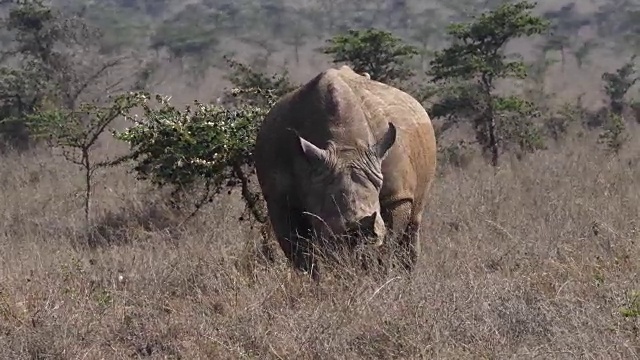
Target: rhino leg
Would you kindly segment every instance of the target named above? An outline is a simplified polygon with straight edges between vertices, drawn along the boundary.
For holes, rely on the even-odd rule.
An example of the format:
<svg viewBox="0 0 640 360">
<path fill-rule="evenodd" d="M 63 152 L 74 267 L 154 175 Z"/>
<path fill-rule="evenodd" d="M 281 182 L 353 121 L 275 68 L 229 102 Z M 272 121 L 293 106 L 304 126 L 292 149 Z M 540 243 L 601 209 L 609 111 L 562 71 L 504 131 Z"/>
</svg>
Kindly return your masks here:
<svg viewBox="0 0 640 360">
<path fill-rule="evenodd" d="M 275 236 L 279 244 L 285 255 L 294 267 L 311 275 L 314 280 L 319 281 L 319 274 L 316 262 L 310 244 L 310 224 L 303 217 L 302 213 L 293 209 L 289 209 L 280 205 L 268 205 L 271 221 Z M 283 202 L 276 202 L 274 204 L 283 204 Z"/>
<path fill-rule="evenodd" d="M 418 232 L 420 225 L 420 218 L 412 216 L 412 210 L 413 204 L 411 200 L 404 200 L 388 205 L 385 209 L 383 218 L 390 232 L 389 236 L 387 240 L 389 249 L 395 254 L 403 267 L 411 272 L 416 262 L 419 251 L 419 239 Z"/>
<path fill-rule="evenodd" d="M 420 253 L 420 242 L 419 235 L 420 225 L 420 221 L 412 219 L 407 226 L 401 244 L 400 248 L 403 249 L 402 264 L 405 269 L 409 272 L 412 272 L 414 268 L 417 261 L 417 258 Z"/>
</svg>

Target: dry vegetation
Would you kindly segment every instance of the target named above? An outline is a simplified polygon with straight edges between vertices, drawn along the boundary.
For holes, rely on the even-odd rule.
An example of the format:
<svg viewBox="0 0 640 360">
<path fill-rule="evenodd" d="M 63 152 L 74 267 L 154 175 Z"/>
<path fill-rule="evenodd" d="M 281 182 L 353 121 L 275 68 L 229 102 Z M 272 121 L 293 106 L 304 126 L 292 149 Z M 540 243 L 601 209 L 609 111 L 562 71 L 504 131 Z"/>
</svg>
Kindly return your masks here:
<svg viewBox="0 0 640 360">
<path fill-rule="evenodd" d="M 0 359 L 114 359 L 118 358 L 179 359 L 356 359 L 361 358 L 516 359 L 638 359 L 640 355 L 640 317 L 624 317 L 619 309 L 634 306 L 640 311 L 640 298 L 634 301 L 632 292 L 640 289 L 640 170 L 639 163 L 640 143 L 634 140 L 615 157 L 597 146 L 596 133 L 574 134 L 561 143 L 517 161 L 505 161 L 497 173 L 480 158 L 473 158 L 465 169 L 444 167 L 434 186 L 423 233 L 423 252 L 413 276 L 391 272 L 381 279 L 369 276 L 347 277 L 333 272 L 319 286 L 290 269 L 277 245 L 271 244 L 275 262 L 266 259 L 256 231 L 237 221 L 243 206 L 236 193 L 210 205 L 188 223 L 165 203 L 167 197 L 134 178 L 123 166 L 98 172 L 92 217 L 100 223 L 89 245 L 83 236 L 82 179 L 78 169 L 47 149 L 0 157 Z M 595 53 L 590 70 L 578 70 L 571 62 L 565 72 L 554 66 L 548 74 L 549 86 L 563 102 L 586 90 L 586 106 L 602 101 L 600 73 L 613 70 L 624 60 Z M 155 91 L 173 95 L 177 104 L 215 97 L 222 88 L 219 69 L 211 69 L 200 87 L 189 87 L 173 64 L 166 64 L 165 78 L 155 86 Z M 295 80 L 302 81 L 329 63 L 307 47 L 301 56 L 308 61 L 290 68 Z M 112 154 L 123 144 L 106 141 L 97 152 Z M 640 137 L 640 128 L 630 127 L 632 139 Z M 286 49 L 275 53 L 276 60 L 290 51 Z"/>
<path fill-rule="evenodd" d="M 637 214 L 640 207 L 636 143 L 616 159 L 594 147 L 595 139 L 582 138 L 502 167 L 497 174 L 477 159 L 465 170 L 448 170 L 436 183 L 424 234 L 424 254 L 412 279 L 392 272 L 385 279 L 333 277 L 318 286 L 290 271 L 278 251 L 276 265 L 269 265 L 256 253 L 255 234 L 249 236 L 238 224 L 239 202 L 232 196 L 181 227 L 157 195 L 153 195 L 122 170 L 112 170 L 102 177 L 96 199 L 96 213 L 105 223 L 103 237 L 114 244 L 86 247 L 74 235 L 83 222 L 79 204 L 75 199 L 77 171 L 55 156 L 39 153 L 3 158 L 0 167 L 2 213 L 0 239 L 0 358 L 219 358 L 325 358 L 637 358 L 640 348 L 640 320 L 621 316 L 618 308 L 631 305 L 630 291 L 640 288 Z"/>
</svg>

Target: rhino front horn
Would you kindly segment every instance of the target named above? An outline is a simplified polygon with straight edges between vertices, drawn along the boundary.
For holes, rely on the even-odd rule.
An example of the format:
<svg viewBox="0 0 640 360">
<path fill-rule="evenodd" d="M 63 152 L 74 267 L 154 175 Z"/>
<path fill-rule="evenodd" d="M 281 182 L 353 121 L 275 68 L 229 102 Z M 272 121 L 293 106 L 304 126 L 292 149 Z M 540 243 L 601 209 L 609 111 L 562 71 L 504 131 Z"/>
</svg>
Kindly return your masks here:
<svg viewBox="0 0 640 360">
<path fill-rule="evenodd" d="M 375 223 L 377 215 L 377 211 L 371 214 L 371 215 L 363 217 L 359 222 L 359 226 L 361 231 L 362 231 L 365 236 L 371 236 L 375 235 Z"/>
</svg>

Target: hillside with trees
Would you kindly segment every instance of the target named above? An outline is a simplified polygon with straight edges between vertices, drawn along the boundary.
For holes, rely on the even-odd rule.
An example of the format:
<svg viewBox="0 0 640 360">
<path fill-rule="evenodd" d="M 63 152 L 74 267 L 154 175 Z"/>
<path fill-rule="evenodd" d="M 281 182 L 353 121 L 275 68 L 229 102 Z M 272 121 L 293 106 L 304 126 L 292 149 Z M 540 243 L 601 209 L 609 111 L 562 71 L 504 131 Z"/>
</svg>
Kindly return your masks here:
<svg viewBox="0 0 640 360">
<path fill-rule="evenodd" d="M 639 150 L 640 102 L 636 56 L 640 47 L 640 2 L 633 0 L 553 1 L 399 0 L 259 0 L 100 0 L 9 0 L 0 2 L 0 355 L 4 358 L 376 358 L 637 358 L 640 354 Z M 261 120 L 279 98 L 327 68 L 345 65 L 407 92 L 420 101 L 434 122 L 438 144 L 438 174 L 427 209 L 421 259 L 414 274 L 365 272 L 345 260 L 319 285 L 291 269 L 273 238 L 253 166 L 253 143 Z"/>
</svg>

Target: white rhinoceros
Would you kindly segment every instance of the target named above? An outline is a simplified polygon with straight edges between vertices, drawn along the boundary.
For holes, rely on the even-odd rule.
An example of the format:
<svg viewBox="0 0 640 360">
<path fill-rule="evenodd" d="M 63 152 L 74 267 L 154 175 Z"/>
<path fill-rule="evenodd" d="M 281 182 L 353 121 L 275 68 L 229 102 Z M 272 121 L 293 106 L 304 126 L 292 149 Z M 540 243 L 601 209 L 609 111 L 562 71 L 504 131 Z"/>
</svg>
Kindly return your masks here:
<svg viewBox="0 0 640 360">
<path fill-rule="evenodd" d="M 384 243 L 388 229 L 399 236 L 397 246 L 406 253 L 404 265 L 412 270 L 419 251 L 419 233 L 427 196 L 435 175 L 436 163 L 436 142 L 430 118 L 420 103 L 408 94 L 398 89 L 358 74 L 346 65 L 337 69 L 331 68 L 319 74 L 307 83 L 282 97 L 266 116 L 257 135 L 254 156 L 258 180 L 266 203 L 272 229 L 285 255 L 299 269 L 311 273 L 314 279 L 320 279 L 316 261 L 309 242 L 313 233 L 324 238 L 337 239 L 343 234 L 364 233 L 370 244 L 379 246 Z"/>
</svg>

